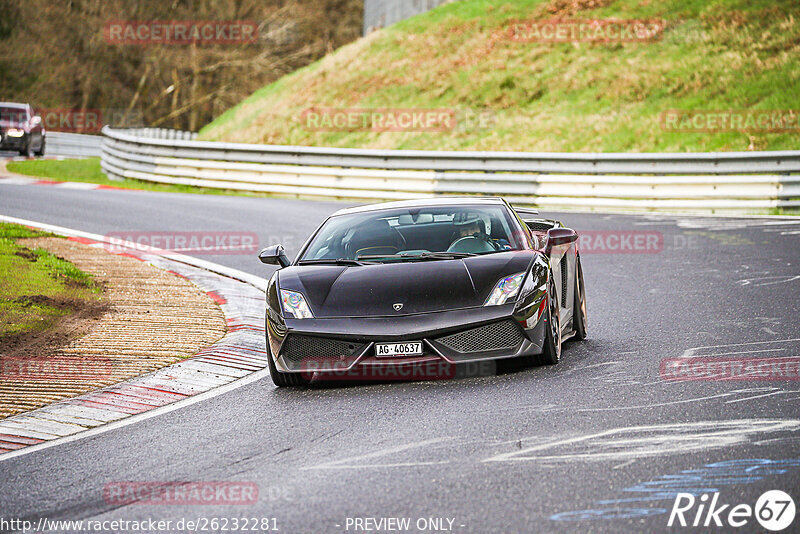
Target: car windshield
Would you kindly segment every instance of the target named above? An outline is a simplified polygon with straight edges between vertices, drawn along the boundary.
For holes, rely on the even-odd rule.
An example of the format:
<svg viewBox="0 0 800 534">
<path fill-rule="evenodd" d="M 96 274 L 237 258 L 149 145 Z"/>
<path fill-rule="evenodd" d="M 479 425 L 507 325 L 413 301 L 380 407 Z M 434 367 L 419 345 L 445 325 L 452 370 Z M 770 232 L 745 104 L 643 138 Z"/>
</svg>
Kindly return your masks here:
<svg viewBox="0 0 800 534">
<path fill-rule="evenodd" d="M 327 221 L 309 245 L 299 263 L 324 263 L 326 259 L 332 263 L 347 260 L 367 263 L 453 259 L 476 255 L 523 249 L 523 239 L 513 223 L 507 208 L 501 205 L 484 206 L 464 205 L 382 210 L 336 216 Z"/>
<path fill-rule="evenodd" d="M 27 112 L 24 108 L 12 107 L 4 107 L 0 107 L 0 121 L 8 122 L 13 123 L 20 123 L 28 121 L 28 116 Z"/>
</svg>

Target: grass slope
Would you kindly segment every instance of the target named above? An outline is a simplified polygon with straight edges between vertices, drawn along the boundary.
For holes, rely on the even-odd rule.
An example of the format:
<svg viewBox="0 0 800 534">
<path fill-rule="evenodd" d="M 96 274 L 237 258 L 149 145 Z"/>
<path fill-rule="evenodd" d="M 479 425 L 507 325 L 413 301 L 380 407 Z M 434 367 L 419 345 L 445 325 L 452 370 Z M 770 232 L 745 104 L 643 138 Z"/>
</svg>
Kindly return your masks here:
<svg viewBox="0 0 800 534">
<path fill-rule="evenodd" d="M 58 318 L 67 315 L 86 302 L 95 302 L 101 299 L 101 287 L 95 284 L 91 276 L 81 271 L 72 264 L 42 249 L 30 249 L 18 243 L 20 239 L 50 235 L 17 225 L 0 223 L 0 340 L 6 336 L 44 330 L 52 326 Z"/>
<path fill-rule="evenodd" d="M 787 0 L 518 0 L 500 3 L 493 0 L 461 0 L 399 23 L 342 48 L 311 65 L 266 86 L 201 130 L 202 140 L 350 147 L 548 151 L 690 151 L 796 149 L 800 145 L 798 133 L 679 133 L 663 131 L 659 118 L 664 110 L 797 109 L 800 92 L 800 1 Z M 486 112 L 492 120 L 482 126 L 465 120 L 452 132 L 313 132 L 303 126 L 302 112 L 312 107 L 359 108 L 452 108 L 463 118 L 470 112 Z M 523 43 L 507 38 L 512 21 L 555 18 L 665 19 L 666 29 L 658 41 L 647 43 Z"/>
</svg>

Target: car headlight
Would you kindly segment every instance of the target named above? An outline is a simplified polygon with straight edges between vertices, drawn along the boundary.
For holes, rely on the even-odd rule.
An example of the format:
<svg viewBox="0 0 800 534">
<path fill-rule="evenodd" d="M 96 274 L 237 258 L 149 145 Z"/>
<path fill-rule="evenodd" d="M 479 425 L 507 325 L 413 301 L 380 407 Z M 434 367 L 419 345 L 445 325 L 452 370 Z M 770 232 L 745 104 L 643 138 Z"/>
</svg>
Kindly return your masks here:
<svg viewBox="0 0 800 534">
<path fill-rule="evenodd" d="M 516 297 L 521 287 L 525 272 L 505 277 L 499 280 L 487 299 L 484 306 L 501 305 Z"/>
<path fill-rule="evenodd" d="M 7 135 L 10 137 L 21 137 L 25 134 L 24 130 L 16 128 L 9 128 L 7 131 Z"/>
<path fill-rule="evenodd" d="M 281 289 L 280 291 L 284 312 L 293 318 L 299 319 L 312 318 L 314 317 L 303 295 L 299 292 Z"/>
</svg>

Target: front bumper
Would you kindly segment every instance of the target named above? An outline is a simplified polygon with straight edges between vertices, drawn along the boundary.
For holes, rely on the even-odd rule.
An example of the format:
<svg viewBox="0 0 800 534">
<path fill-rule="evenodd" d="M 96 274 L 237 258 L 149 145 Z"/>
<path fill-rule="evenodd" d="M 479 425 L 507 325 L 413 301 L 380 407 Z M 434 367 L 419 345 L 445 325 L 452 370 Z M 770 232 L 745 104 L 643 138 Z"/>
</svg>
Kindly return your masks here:
<svg viewBox="0 0 800 534">
<path fill-rule="evenodd" d="M 538 313 L 516 314 L 512 303 L 503 306 L 482 307 L 404 316 L 287 320 L 285 325 L 274 325 L 267 319 L 267 339 L 278 370 L 284 372 L 318 373 L 352 371 L 360 368 L 395 367 L 444 364 L 449 371 L 454 365 L 541 354 L 546 329 Z M 375 356 L 375 343 L 422 341 L 424 355 L 398 358 L 379 358 Z"/>
<path fill-rule="evenodd" d="M 16 137 L 8 136 L 6 132 L 2 132 L 0 135 L 0 150 L 19 150 L 24 149 L 27 145 L 29 136 L 26 134 L 20 137 Z"/>
</svg>

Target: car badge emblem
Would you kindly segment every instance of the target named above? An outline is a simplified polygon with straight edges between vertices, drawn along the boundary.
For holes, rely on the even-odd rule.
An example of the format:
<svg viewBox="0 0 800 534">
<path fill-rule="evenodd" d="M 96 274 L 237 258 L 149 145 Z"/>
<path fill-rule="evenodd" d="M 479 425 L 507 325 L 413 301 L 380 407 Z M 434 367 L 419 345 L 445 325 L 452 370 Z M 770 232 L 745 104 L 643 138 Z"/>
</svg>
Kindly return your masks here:
<svg viewBox="0 0 800 534">
<path fill-rule="evenodd" d="M 393 304 L 394 311 L 399 311 L 403 308 L 404 304 L 402 303 L 397 303 Z"/>
</svg>

